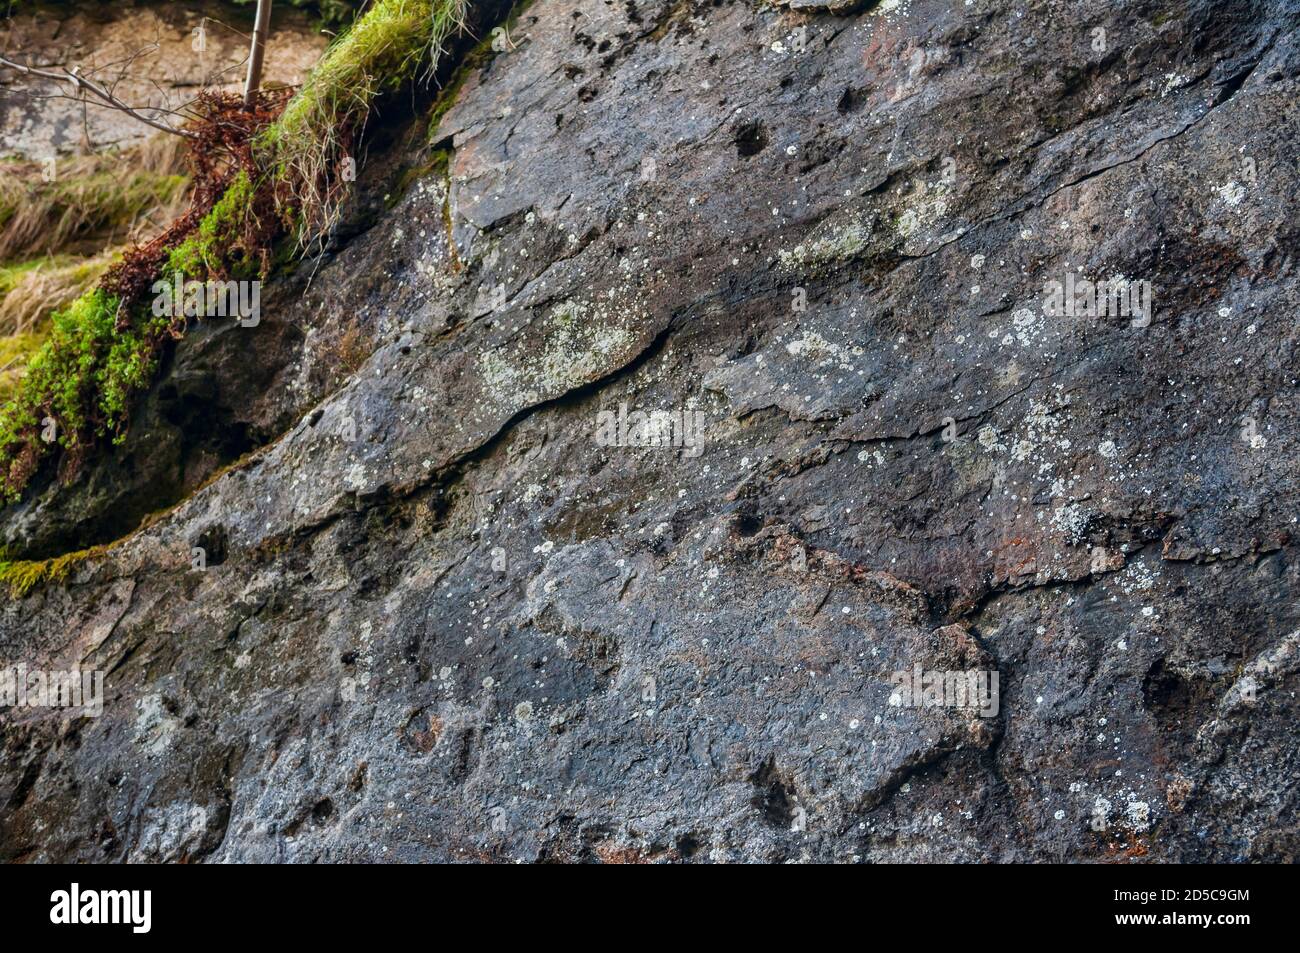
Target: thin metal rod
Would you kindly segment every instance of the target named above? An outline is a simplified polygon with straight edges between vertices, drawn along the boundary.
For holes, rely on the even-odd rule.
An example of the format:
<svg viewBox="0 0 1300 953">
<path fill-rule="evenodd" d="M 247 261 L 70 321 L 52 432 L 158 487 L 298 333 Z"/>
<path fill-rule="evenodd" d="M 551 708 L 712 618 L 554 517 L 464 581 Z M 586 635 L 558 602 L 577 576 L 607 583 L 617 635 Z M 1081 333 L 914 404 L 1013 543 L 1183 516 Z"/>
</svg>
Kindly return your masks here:
<svg viewBox="0 0 1300 953">
<path fill-rule="evenodd" d="M 244 95 L 243 108 L 250 112 L 255 106 L 260 86 L 264 54 L 269 26 L 271 7 L 271 0 L 258 0 L 254 30 L 252 37 Z"/>
</svg>

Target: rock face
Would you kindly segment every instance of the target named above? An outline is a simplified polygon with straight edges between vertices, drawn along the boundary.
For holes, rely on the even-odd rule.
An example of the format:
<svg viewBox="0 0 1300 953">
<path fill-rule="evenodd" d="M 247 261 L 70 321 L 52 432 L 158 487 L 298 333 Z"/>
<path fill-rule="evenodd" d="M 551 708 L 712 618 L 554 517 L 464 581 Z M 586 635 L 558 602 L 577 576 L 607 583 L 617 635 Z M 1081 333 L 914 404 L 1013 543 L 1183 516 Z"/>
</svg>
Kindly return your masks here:
<svg viewBox="0 0 1300 953">
<path fill-rule="evenodd" d="M 1296 388 L 1300 15 L 1292 2 L 918 2 L 846 5 L 536 0 L 465 75 L 434 123 L 390 115 L 362 176 L 361 213 L 328 262 L 281 281 L 244 346 L 280 355 L 243 410 L 260 451 L 100 557 L 0 610 L 0 659 L 50 671 L 77 666 L 106 673 L 102 717 L 26 708 L 1 715 L 0 854 L 5 860 L 1284 861 L 1297 858 L 1300 614 L 1294 529 L 1300 496 L 1300 408 Z M 997 691 L 979 708 L 914 697 L 914 675 L 980 672 Z M 240 361 L 185 342 L 159 392 L 202 365 L 215 393 L 240 393 Z M 646 446 L 640 415 L 656 412 L 667 445 Z M 179 429 L 201 444 L 207 415 L 195 411 Z M 1111 298 L 1095 302 L 1084 282 L 1113 281 Z"/>
</svg>

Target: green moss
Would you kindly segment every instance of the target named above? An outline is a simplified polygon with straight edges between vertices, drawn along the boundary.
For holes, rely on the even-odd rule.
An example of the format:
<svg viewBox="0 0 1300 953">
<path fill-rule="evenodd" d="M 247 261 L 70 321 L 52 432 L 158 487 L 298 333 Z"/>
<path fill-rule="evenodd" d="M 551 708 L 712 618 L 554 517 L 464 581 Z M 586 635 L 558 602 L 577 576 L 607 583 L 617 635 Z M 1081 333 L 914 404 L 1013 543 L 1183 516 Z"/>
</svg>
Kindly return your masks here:
<svg viewBox="0 0 1300 953">
<path fill-rule="evenodd" d="M 203 280 L 210 276 L 228 276 L 238 279 L 252 278 L 259 264 L 240 253 L 246 219 L 252 209 L 256 191 L 248 175 L 240 171 L 221 198 L 205 217 L 193 234 L 170 252 L 163 273 L 167 277 L 179 271 L 186 279 Z"/>
<path fill-rule="evenodd" d="M 463 22 L 467 0 L 377 0 L 349 32 L 332 45 L 301 91 L 253 145 L 264 179 L 239 174 L 192 234 L 168 252 L 161 273 L 202 281 L 211 277 L 252 278 L 261 267 L 260 248 L 246 248 L 244 235 L 263 232 L 262 223 L 247 221 L 275 192 L 281 226 L 313 233 L 331 221 L 342 188 L 336 169 L 343 143 L 350 143 L 362 127 L 377 95 L 408 82 Z M 172 318 L 152 316 L 147 308 L 123 308 L 117 298 L 97 288 L 52 315 L 48 335 L 27 354 L 26 372 L 0 410 L 0 492 L 9 500 L 17 499 L 41 460 L 56 442 L 76 463 L 98 439 L 124 440 L 132 398 L 149 386 L 172 328 Z M 8 563 L 0 573 L 25 591 L 49 573 L 28 563 Z M 272 266 L 286 267 L 293 250 L 280 249 Z M 24 210 L 15 205 L 11 217 L 20 218 Z"/>
<path fill-rule="evenodd" d="M 20 561 L 0 562 L 0 583 L 9 587 L 11 597 L 15 599 L 22 598 L 44 579 L 47 567 L 45 562 Z"/>
<path fill-rule="evenodd" d="M 48 336 L 30 357 L 25 374 L 11 399 L 0 412 L 0 458 L 8 464 L 3 487 L 8 498 L 15 499 L 28 475 L 13 469 L 22 449 L 29 448 L 41 455 L 55 441 L 66 450 L 79 451 L 95 437 L 111 437 L 118 443 L 123 437 L 129 398 L 148 384 L 156 367 L 158 348 L 170 322 L 165 318 L 139 317 L 118 329 L 117 300 L 96 289 L 53 316 Z M 47 431 L 48 420 L 54 423 L 54 431 Z"/>
<path fill-rule="evenodd" d="M 0 585 L 8 586 L 11 597 L 17 599 L 23 598 L 40 584 L 61 583 L 69 577 L 73 569 L 91 557 L 102 554 L 108 547 L 97 546 L 44 560 L 12 560 L 0 558 Z"/>
<path fill-rule="evenodd" d="M 287 202 L 297 219 L 299 244 L 304 247 L 317 239 L 337 221 L 338 197 L 331 187 L 338 179 L 338 166 L 347 159 L 348 140 L 363 126 L 377 97 L 412 80 L 431 55 L 436 59 L 447 39 L 463 24 L 468 0 L 384 0 L 372 6 L 353 28 L 332 45 L 299 93 L 291 100 L 281 117 L 260 136 L 255 146 L 264 167 L 275 171 L 278 196 L 292 196 Z"/>
<path fill-rule="evenodd" d="M 438 48 L 463 20 L 465 3 L 460 0 L 381 0 L 349 31 L 332 45 L 299 94 L 295 97 L 273 128 L 281 142 L 318 128 L 320 119 L 336 119 L 341 115 L 367 109 L 376 94 L 384 88 L 394 88 L 411 79 L 431 48 Z"/>
<path fill-rule="evenodd" d="M 435 4 L 429 0 L 387 0 L 374 6 L 355 26 L 332 45 L 299 93 L 293 98 L 278 121 L 262 135 L 260 146 L 275 153 L 288 153 L 311 146 L 308 140 L 335 137 L 340 117 L 365 113 L 383 88 L 394 86 L 412 77 L 421 58 L 426 54 L 433 36 Z M 277 155 L 282 162 L 292 155 Z"/>
</svg>

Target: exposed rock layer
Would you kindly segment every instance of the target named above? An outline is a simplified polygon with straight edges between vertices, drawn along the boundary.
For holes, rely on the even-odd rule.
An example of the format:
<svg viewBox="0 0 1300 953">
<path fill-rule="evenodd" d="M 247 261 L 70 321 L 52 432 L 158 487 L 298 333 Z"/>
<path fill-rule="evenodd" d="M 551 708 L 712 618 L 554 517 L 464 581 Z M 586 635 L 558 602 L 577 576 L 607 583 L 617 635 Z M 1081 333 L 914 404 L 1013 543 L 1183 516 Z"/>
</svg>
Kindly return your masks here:
<svg viewBox="0 0 1300 953">
<path fill-rule="evenodd" d="M 46 668 L 80 664 L 108 672 L 103 717 L 4 716 L 0 856 L 24 860 L 1294 860 L 1297 846 L 1297 488 L 1296 310 L 1298 17 L 1292 3 L 890 2 L 850 15 L 733 3 L 536 1 L 511 28 L 505 48 L 468 73 L 431 137 L 451 158 L 430 172 L 420 123 L 390 130 L 364 173 L 361 226 L 317 272 L 282 283 L 258 328 L 201 332 L 275 355 L 273 377 L 248 394 L 249 440 L 267 447 L 61 585 L 37 591 L 0 612 L 0 658 Z M 894 672 L 997 670 L 998 714 L 891 703 Z M 1046 315 L 1044 286 L 1071 276 L 1151 283 L 1152 314 Z M 696 448 L 603 447 L 600 413 L 685 410 L 704 429 Z M 238 360 L 193 362 L 183 348 L 159 390 L 196 378 L 227 394 L 246 386 Z M 31 506 L 10 513 L 6 537 L 40 535 Z"/>
</svg>

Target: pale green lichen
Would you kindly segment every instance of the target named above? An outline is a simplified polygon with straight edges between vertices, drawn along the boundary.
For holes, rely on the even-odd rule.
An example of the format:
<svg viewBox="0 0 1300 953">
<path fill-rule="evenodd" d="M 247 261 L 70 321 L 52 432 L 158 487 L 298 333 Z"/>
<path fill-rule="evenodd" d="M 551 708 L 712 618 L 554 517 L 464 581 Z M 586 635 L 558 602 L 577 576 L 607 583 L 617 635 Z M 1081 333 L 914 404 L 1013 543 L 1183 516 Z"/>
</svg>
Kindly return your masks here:
<svg viewBox="0 0 1300 953">
<path fill-rule="evenodd" d="M 479 372 L 485 388 L 500 404 L 511 404 L 521 401 L 529 404 L 552 398 L 598 378 L 613 369 L 633 340 L 622 320 L 619 306 L 583 303 L 570 300 L 556 305 L 547 315 L 542 331 L 544 337 L 539 354 L 531 343 L 519 346 L 512 356 L 500 350 L 485 352 L 479 356 Z"/>
<path fill-rule="evenodd" d="M 850 260 L 859 255 L 868 248 L 872 235 L 870 225 L 861 219 L 854 219 L 845 224 L 827 226 L 817 229 L 813 236 L 791 249 L 778 251 L 778 258 L 782 269 L 791 273 L 813 275 L 834 264 Z"/>
<path fill-rule="evenodd" d="M 905 207 L 895 220 L 894 225 L 898 236 L 905 241 L 922 230 L 938 224 L 947 213 L 950 187 L 942 181 L 934 184 L 929 184 L 922 180 L 917 180 Z"/>
</svg>

